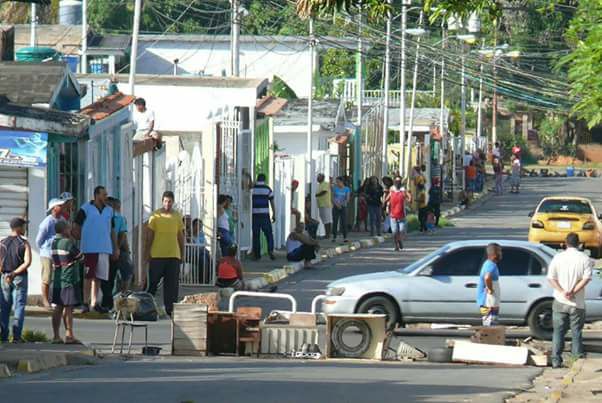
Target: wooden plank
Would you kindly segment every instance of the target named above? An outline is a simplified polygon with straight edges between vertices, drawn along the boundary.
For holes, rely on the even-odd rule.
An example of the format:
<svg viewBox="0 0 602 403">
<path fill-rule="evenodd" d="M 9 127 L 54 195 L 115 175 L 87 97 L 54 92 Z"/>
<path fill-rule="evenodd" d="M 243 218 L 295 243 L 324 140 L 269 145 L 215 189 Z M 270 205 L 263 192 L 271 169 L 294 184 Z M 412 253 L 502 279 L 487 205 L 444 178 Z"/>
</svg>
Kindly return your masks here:
<svg viewBox="0 0 602 403">
<path fill-rule="evenodd" d="M 309 313 L 293 313 L 290 315 L 289 324 L 290 326 L 307 327 L 311 327 L 316 326 L 316 315 Z"/>
<path fill-rule="evenodd" d="M 527 348 L 485 344 L 481 344 L 460 340 L 455 340 L 452 356 L 452 361 L 456 362 L 479 363 L 497 364 L 518 365 L 526 365 L 529 351 Z"/>
</svg>

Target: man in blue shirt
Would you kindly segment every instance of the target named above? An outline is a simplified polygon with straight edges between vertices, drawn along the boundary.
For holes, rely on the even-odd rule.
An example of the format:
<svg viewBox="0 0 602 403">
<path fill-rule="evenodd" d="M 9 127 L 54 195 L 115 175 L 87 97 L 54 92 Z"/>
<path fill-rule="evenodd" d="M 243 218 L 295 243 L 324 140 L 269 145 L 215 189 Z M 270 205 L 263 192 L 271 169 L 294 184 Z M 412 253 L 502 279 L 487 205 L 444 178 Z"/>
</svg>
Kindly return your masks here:
<svg viewBox="0 0 602 403">
<path fill-rule="evenodd" d="M 332 190 L 333 204 L 333 237 L 332 241 L 336 242 L 339 225 L 344 238 L 344 242 L 348 242 L 347 236 L 348 232 L 347 219 L 347 207 L 351 197 L 351 189 L 344 184 L 343 177 L 336 177 L 336 183 Z"/>
<path fill-rule="evenodd" d="M 270 187 L 265 184 L 266 178 L 264 174 L 258 174 L 256 184 L 251 188 L 252 202 L 252 221 L 253 247 L 254 259 L 259 260 L 261 256 L 260 245 L 260 233 L 263 232 L 267 240 L 268 246 L 268 252 L 271 259 L 276 259 L 273 253 L 274 247 L 272 222 L 275 222 L 275 212 L 273 192 Z M 270 206 L 272 211 L 272 220 L 270 220 Z"/>
<path fill-rule="evenodd" d="M 66 201 L 61 199 L 52 198 L 49 203 L 47 212 L 48 214 L 40 224 L 36 238 L 36 244 L 39 250 L 40 258 L 41 262 L 42 302 L 46 308 L 50 308 L 49 295 L 49 287 L 53 270 L 53 266 L 51 254 L 51 249 L 52 243 L 55 237 L 55 227 L 56 223 L 62 220 L 62 209 Z"/>
<path fill-rule="evenodd" d="M 501 298 L 499 282 L 499 273 L 498 264 L 502 259 L 502 250 L 500 245 L 496 243 L 492 243 L 487 246 L 487 259 L 483 264 L 480 272 L 480 276 L 477 291 L 477 303 L 479 307 L 482 318 L 482 322 L 483 326 L 495 326 L 497 323 Z"/>
</svg>

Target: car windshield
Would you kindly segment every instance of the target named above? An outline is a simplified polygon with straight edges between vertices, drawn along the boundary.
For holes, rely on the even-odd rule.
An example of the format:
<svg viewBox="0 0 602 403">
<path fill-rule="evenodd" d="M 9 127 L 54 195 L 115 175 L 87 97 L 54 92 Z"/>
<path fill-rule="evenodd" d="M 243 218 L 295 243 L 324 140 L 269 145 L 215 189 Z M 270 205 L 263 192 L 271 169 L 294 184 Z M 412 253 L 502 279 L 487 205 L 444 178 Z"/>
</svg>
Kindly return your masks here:
<svg viewBox="0 0 602 403">
<path fill-rule="evenodd" d="M 405 274 L 409 274 L 425 264 L 436 256 L 443 254 L 447 247 L 442 247 L 428 254 L 410 265 L 398 270 L 400 272 Z"/>
<path fill-rule="evenodd" d="M 570 200 L 554 199 L 550 199 L 542 202 L 538 210 L 538 213 L 562 213 L 585 214 L 592 214 L 592 210 L 589 202 L 581 200 Z"/>
</svg>

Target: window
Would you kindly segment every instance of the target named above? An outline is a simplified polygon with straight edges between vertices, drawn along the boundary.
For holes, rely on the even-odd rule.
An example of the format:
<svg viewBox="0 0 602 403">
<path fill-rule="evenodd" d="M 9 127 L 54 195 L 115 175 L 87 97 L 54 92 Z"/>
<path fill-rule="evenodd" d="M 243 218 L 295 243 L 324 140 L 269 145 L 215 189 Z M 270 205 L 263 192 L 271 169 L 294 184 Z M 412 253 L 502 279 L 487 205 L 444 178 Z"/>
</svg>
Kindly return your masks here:
<svg viewBox="0 0 602 403">
<path fill-rule="evenodd" d="M 542 264 L 541 260 L 534 255 L 531 256 L 531 257 L 529 269 L 529 274 L 532 275 L 546 275 L 547 273 L 547 267 L 546 267 Z"/>
<path fill-rule="evenodd" d="M 552 199 L 543 201 L 538 210 L 538 213 L 561 213 L 584 214 L 592 214 L 592 209 L 590 205 L 587 201 L 581 200 L 574 200 Z"/>
<path fill-rule="evenodd" d="M 502 253 L 503 254 L 502 261 L 497 264 L 501 275 L 504 276 L 524 276 L 528 275 L 531 262 L 531 253 L 526 250 L 513 248 L 503 248 Z"/>
<path fill-rule="evenodd" d="M 469 248 L 453 251 L 434 262 L 432 274 L 434 276 L 476 276 L 479 274 L 480 266 L 485 257 L 485 248 Z"/>
</svg>

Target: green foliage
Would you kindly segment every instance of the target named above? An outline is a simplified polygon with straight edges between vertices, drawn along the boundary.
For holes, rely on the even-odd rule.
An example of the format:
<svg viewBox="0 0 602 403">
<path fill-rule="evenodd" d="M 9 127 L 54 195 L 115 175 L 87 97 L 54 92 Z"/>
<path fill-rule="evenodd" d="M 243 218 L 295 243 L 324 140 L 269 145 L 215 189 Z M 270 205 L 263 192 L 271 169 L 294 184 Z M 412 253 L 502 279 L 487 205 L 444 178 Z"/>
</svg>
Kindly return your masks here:
<svg viewBox="0 0 602 403">
<path fill-rule="evenodd" d="M 502 155 L 509 159 L 512 154 L 512 147 L 517 144 L 521 147 L 521 158 L 523 164 L 530 164 L 535 162 L 535 158 L 530 154 L 527 142 L 524 140 L 522 136 L 515 136 L 509 132 L 499 133 L 497 140 L 500 144 L 500 147 L 502 151 Z"/>
<path fill-rule="evenodd" d="M 284 98 L 288 100 L 292 100 L 297 99 L 297 95 L 282 79 L 275 75 L 272 83 L 272 87 L 270 91 L 270 95 L 277 97 Z"/>
<path fill-rule="evenodd" d="M 35 330 L 25 329 L 22 333 L 22 340 L 25 342 L 47 342 L 50 340 L 49 339 L 45 333 L 41 331 Z"/>
<path fill-rule="evenodd" d="M 391 7 L 388 5 L 386 0 L 296 0 L 297 8 L 297 14 L 303 18 L 307 18 L 312 15 L 333 15 L 338 12 L 345 12 L 351 14 L 357 14 L 361 9 L 365 11 L 369 18 L 376 20 L 380 19 L 386 16 Z"/>
<path fill-rule="evenodd" d="M 549 158 L 559 155 L 575 156 L 576 152 L 575 148 L 572 144 L 568 143 L 562 135 L 562 130 L 566 119 L 565 117 L 553 114 L 549 114 L 541 121 L 539 128 L 539 140 L 545 156 Z"/>
<path fill-rule="evenodd" d="M 577 117 L 586 120 L 590 128 L 602 123 L 602 3 L 598 0 L 581 0 L 578 4 L 577 12 L 570 25 L 567 36 L 574 47 L 572 52 L 561 60 L 559 67 L 568 66 L 569 72 L 568 76 L 571 83 L 571 94 L 576 102 L 572 110 Z"/>
<path fill-rule="evenodd" d="M 495 0 L 425 0 L 424 5 L 424 9 L 428 12 L 434 9 L 430 18 L 431 22 L 434 22 L 441 18 L 445 18 L 449 15 L 456 15 L 460 17 L 468 17 L 472 12 L 476 12 L 481 15 L 487 14 L 493 17 L 499 17 L 502 11 L 501 4 Z"/>
</svg>

